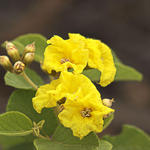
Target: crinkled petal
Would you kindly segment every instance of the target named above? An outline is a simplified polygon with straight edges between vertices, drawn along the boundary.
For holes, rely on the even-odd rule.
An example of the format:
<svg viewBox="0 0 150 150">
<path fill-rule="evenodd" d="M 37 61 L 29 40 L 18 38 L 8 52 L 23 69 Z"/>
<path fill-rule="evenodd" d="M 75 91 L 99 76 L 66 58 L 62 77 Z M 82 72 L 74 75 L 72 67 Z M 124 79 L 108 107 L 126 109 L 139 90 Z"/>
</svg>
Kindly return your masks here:
<svg viewBox="0 0 150 150">
<path fill-rule="evenodd" d="M 46 42 L 50 44 L 46 49 L 44 55 L 44 60 L 42 68 L 48 72 L 49 73 L 51 73 L 52 70 L 54 70 L 57 72 L 67 71 L 69 68 L 73 68 L 75 74 L 76 73 L 81 73 L 86 66 L 87 65 L 88 57 L 88 50 L 84 48 L 85 46 L 84 38 L 82 37 L 83 40 L 79 40 L 82 38 L 78 35 L 74 34 L 69 34 L 70 38 L 71 39 L 65 40 L 60 37 L 55 35 L 51 39 Z"/>
<path fill-rule="evenodd" d="M 67 100 L 63 106 L 64 106 L 64 110 L 63 111 L 59 113 L 58 117 L 59 117 L 61 123 L 66 127 L 71 128 L 72 131 L 74 136 L 80 137 L 80 139 L 87 135 L 92 131 L 97 132 L 101 132 L 103 129 L 103 123 L 104 123 L 103 119 L 104 115 L 106 115 L 114 111 L 114 110 L 103 105 L 100 101 L 96 100 L 94 100 L 91 93 L 87 93 L 86 97 L 84 97 L 74 100 Z M 90 109 L 92 110 L 91 115 L 90 117 L 84 117 L 81 115 L 82 111 L 86 108 Z"/>
<path fill-rule="evenodd" d="M 33 106 L 35 110 L 39 113 L 41 113 L 41 110 L 44 108 L 48 108 L 55 107 L 57 104 L 57 99 L 55 98 L 55 94 L 53 94 L 57 92 L 55 90 L 58 84 L 59 84 L 59 80 L 55 80 L 53 81 L 49 84 L 44 85 L 39 88 L 38 88 L 37 92 L 35 96 L 32 100 Z M 52 92 L 49 92 L 50 91 Z"/>
<path fill-rule="evenodd" d="M 112 54 L 110 49 L 106 44 L 102 43 L 101 44 L 101 48 L 100 50 L 102 53 L 101 59 L 103 60 L 104 69 L 103 70 L 101 73 L 100 81 L 100 85 L 105 87 L 106 86 L 112 82 L 112 80 L 113 82 L 116 74 L 116 70 L 115 65 L 114 63 Z"/>
</svg>

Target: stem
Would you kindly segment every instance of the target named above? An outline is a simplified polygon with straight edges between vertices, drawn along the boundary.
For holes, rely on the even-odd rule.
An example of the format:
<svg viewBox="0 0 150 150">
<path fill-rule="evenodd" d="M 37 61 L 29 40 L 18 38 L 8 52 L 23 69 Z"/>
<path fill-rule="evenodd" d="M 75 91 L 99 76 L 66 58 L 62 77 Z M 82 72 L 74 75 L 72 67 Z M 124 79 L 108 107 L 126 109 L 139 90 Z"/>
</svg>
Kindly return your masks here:
<svg viewBox="0 0 150 150">
<path fill-rule="evenodd" d="M 48 137 L 42 136 L 44 135 L 39 134 L 37 137 L 44 139 L 46 139 L 50 140 L 50 138 Z"/>
<path fill-rule="evenodd" d="M 38 88 L 38 86 L 32 82 L 32 81 L 27 75 L 25 72 L 22 72 L 21 74 L 24 78 L 33 88 L 37 90 Z"/>
</svg>

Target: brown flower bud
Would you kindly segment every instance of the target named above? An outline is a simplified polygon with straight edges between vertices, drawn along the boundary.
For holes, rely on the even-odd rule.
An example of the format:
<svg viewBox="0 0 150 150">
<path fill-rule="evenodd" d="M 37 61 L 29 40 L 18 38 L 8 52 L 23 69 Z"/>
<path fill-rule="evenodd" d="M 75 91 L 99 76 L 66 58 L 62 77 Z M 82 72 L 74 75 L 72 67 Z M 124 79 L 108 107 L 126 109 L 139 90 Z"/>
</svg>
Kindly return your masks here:
<svg viewBox="0 0 150 150">
<path fill-rule="evenodd" d="M 18 50 L 15 45 L 11 42 L 6 41 L 5 44 L 6 42 L 6 49 L 8 54 L 12 59 L 14 62 L 15 62 L 19 60 L 20 60 L 20 56 Z"/>
<path fill-rule="evenodd" d="M 36 54 L 33 53 L 26 53 L 23 59 L 23 62 L 27 65 L 31 63 L 34 59 L 34 55 Z"/>
<path fill-rule="evenodd" d="M 23 53 L 25 54 L 28 53 L 34 53 L 35 51 L 35 42 L 32 43 L 27 45 L 26 46 Z"/>
<path fill-rule="evenodd" d="M 12 72 L 13 68 L 12 64 L 7 56 L 0 56 L 0 65 L 5 69 L 11 72 Z"/>
<path fill-rule="evenodd" d="M 113 102 L 114 102 L 114 101 L 113 97 L 112 99 L 104 99 L 102 100 L 104 105 L 108 107 L 111 107 Z"/>
<path fill-rule="evenodd" d="M 13 68 L 15 73 L 18 74 L 22 73 L 23 72 L 25 68 L 25 64 L 23 62 L 19 61 L 17 61 L 14 65 L 14 67 Z"/>
</svg>

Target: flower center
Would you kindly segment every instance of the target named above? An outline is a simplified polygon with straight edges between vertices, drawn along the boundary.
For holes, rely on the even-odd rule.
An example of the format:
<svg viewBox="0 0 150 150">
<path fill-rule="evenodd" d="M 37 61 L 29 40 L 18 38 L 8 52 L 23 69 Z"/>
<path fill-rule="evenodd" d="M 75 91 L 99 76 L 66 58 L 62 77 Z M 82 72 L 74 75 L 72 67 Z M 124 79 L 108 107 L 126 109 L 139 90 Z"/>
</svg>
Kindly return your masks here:
<svg viewBox="0 0 150 150">
<path fill-rule="evenodd" d="M 82 117 L 84 118 L 87 117 L 91 117 L 91 112 L 93 111 L 89 108 L 85 108 L 80 112 Z"/>
<path fill-rule="evenodd" d="M 61 65 L 62 64 L 66 62 L 68 62 L 71 61 L 67 58 L 62 58 L 60 61 Z"/>
</svg>

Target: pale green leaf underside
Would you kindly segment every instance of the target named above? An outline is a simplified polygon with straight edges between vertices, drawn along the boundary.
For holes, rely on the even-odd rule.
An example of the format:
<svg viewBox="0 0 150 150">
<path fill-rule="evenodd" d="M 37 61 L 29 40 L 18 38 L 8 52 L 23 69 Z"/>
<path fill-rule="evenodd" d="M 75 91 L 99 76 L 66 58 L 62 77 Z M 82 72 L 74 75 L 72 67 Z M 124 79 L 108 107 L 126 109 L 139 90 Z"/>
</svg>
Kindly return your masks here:
<svg viewBox="0 0 150 150">
<path fill-rule="evenodd" d="M 136 127 L 129 125 L 125 125 L 123 128 L 123 130 L 121 134 L 117 136 L 104 136 L 103 139 L 108 141 L 109 142 L 113 145 L 113 149 L 111 150 L 149 150 L 150 148 L 150 137 L 140 129 Z"/>
<path fill-rule="evenodd" d="M 3 114 L 0 115 L 0 135 L 15 136 L 24 136 L 32 133 L 32 122 L 28 117 L 23 114 L 19 112 L 11 111 L 12 112 L 7 112 Z"/>
<path fill-rule="evenodd" d="M 5 75 L 4 80 L 5 80 L 5 84 L 19 89 L 31 89 L 35 90 L 34 89 L 21 75 L 17 75 L 13 73 L 9 72 L 8 71 Z M 25 71 L 26 73 L 29 77 L 35 84 L 39 86 L 45 83 L 44 82 L 42 79 L 37 73 L 30 69 L 26 68 Z"/>
<path fill-rule="evenodd" d="M 38 114 L 34 109 L 32 103 L 32 99 L 35 95 L 35 91 L 29 90 L 25 90 L 17 89 L 19 90 L 15 90 L 11 95 L 8 101 L 7 107 L 7 111 L 18 111 L 23 113 L 29 117 L 30 117 L 31 120 L 35 122 L 38 122 L 42 120 L 45 120 L 45 123 L 42 129 L 42 132 L 50 136 L 52 135 L 57 126 L 57 119 L 52 109 L 44 109 L 41 114 Z"/>
</svg>

